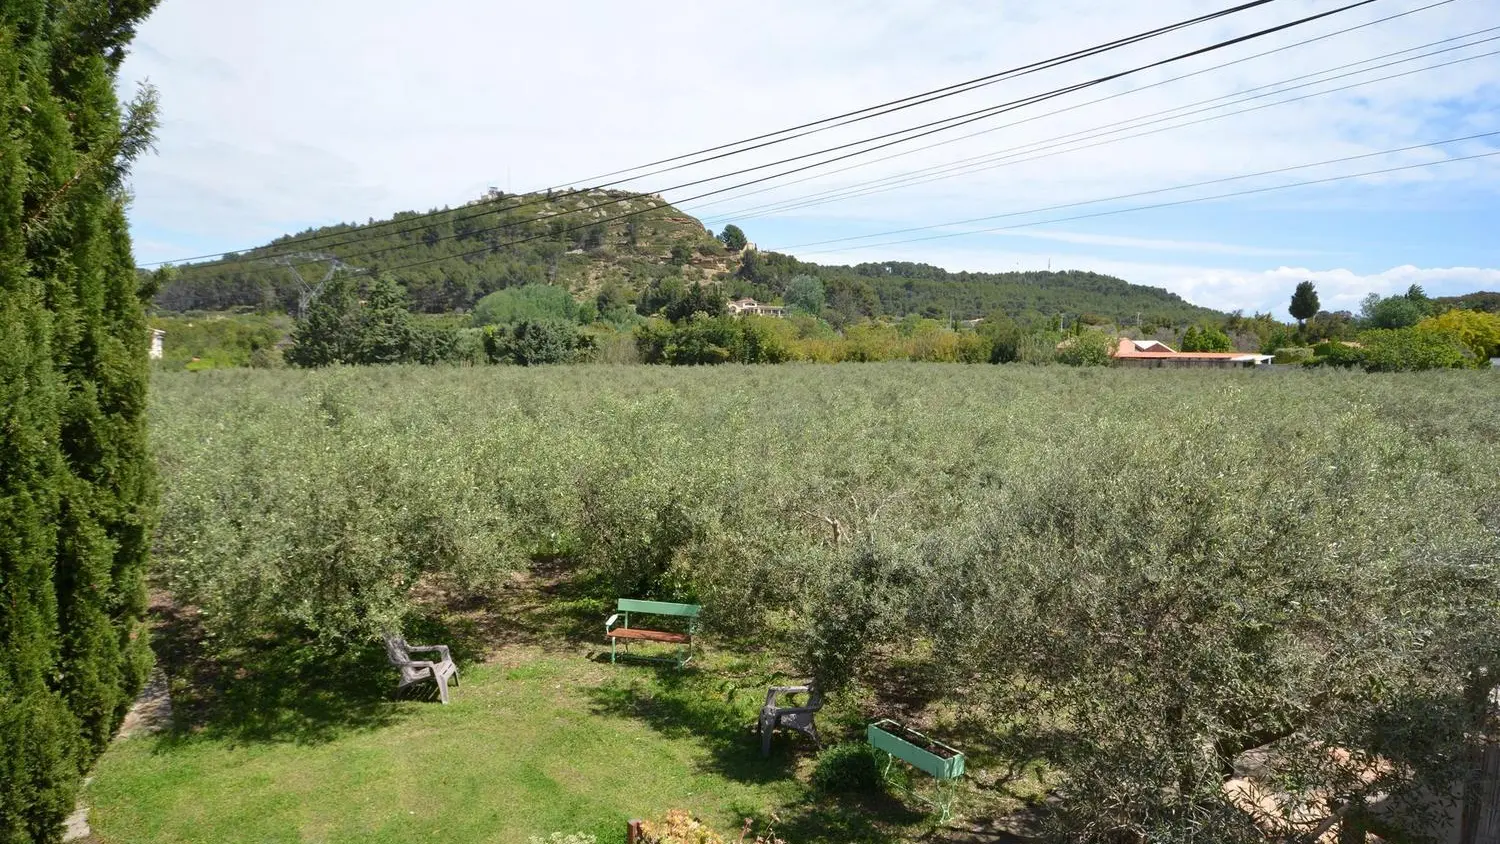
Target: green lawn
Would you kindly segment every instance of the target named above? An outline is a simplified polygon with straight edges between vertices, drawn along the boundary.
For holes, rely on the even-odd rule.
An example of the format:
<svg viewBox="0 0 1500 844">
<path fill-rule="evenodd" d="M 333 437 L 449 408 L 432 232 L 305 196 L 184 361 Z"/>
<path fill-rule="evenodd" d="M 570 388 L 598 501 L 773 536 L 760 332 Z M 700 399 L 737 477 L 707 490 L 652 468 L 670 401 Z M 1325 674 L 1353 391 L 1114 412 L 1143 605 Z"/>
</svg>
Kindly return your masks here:
<svg viewBox="0 0 1500 844">
<path fill-rule="evenodd" d="M 190 842 L 519 842 L 555 831 L 592 831 L 603 842 L 622 841 L 627 818 L 660 816 L 670 808 L 685 808 L 728 833 L 745 817 L 779 815 L 781 832 L 793 841 L 893 841 L 924 827 L 928 819 L 887 799 L 872 805 L 841 805 L 811 799 L 797 772 L 811 763 L 811 750 L 796 739 L 779 739 L 771 759 L 762 759 L 749 727 L 771 677 L 747 661 L 725 656 L 685 670 L 599 662 L 587 655 L 524 647 L 504 651 L 490 663 L 467 666 L 449 707 L 418 698 L 391 700 L 392 674 L 373 653 L 334 669 L 344 676 L 330 678 L 314 660 L 225 682 L 220 698 L 193 717 L 191 701 L 179 705 L 179 721 L 196 721 L 191 729 L 119 740 L 102 759 L 86 794 L 95 835 L 104 844 L 174 844 Z"/>
</svg>

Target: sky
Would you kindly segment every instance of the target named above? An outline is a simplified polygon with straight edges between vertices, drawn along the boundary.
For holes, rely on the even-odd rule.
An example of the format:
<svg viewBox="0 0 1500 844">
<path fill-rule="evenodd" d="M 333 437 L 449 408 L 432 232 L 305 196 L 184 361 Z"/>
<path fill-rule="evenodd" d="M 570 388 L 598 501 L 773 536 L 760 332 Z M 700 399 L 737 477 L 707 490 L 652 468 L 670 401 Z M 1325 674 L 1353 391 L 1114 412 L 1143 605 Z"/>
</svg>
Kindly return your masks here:
<svg viewBox="0 0 1500 844">
<path fill-rule="evenodd" d="M 666 172 L 640 165 L 754 137 L 1053 58 L 1234 5 L 1232 0 L 941 0 L 776 0 L 736 5 L 685 0 L 516 2 L 353 0 L 165 0 L 143 25 L 121 73 L 122 94 L 149 80 L 162 98 L 157 153 L 135 164 L 130 220 L 140 263 L 241 250 L 309 227 L 461 204 L 494 187 L 511 192 L 603 185 L 660 194 L 717 230 L 734 222 L 758 245 L 821 263 L 911 260 L 956 270 L 1080 269 L 1165 288 L 1203 306 L 1285 316 L 1296 282 L 1314 280 L 1324 308 L 1357 310 L 1362 297 L 1422 285 L 1431 296 L 1500 288 L 1500 61 L 1500 4 L 1492 0 L 1384 0 L 1157 67 L 1148 65 L 1348 4 L 1351 0 L 1282 0 L 1107 52 L 905 109 Z M 914 127 L 997 106 L 1009 110 L 907 141 Z M 1123 77 L 1037 102 L 1031 99 L 1126 71 Z"/>
</svg>

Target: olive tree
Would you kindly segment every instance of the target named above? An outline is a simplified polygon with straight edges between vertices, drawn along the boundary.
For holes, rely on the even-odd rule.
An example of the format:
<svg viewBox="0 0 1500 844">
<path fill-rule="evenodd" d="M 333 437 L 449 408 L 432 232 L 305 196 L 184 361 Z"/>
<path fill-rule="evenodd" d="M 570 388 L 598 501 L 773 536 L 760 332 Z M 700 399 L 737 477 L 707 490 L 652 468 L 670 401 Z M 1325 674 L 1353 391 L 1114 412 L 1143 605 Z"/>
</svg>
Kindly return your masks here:
<svg viewBox="0 0 1500 844">
<path fill-rule="evenodd" d="M 978 516 L 934 535 L 921 553 L 905 617 L 915 635 L 931 636 L 948 657 L 944 694 L 956 694 L 976 721 L 1009 725 L 1014 751 L 1042 755 L 1066 771 L 1059 834 L 1073 841 L 1265 840 L 1225 789 L 1237 759 L 1251 749 L 1271 753 L 1270 777 L 1287 813 L 1329 821 L 1380 796 L 1443 793 L 1460 777 L 1466 731 L 1476 723 L 1475 702 L 1493 681 L 1500 640 L 1494 609 L 1500 601 L 1500 524 L 1467 493 L 1474 476 L 1459 454 L 1423 449 L 1415 437 L 1366 412 L 1351 412 L 1309 429 L 1304 419 L 1248 425 L 1219 409 L 1196 407 L 1163 435 L 1153 424 L 1117 419 L 1081 427 L 1010 470 L 992 492 L 971 502 Z"/>
</svg>

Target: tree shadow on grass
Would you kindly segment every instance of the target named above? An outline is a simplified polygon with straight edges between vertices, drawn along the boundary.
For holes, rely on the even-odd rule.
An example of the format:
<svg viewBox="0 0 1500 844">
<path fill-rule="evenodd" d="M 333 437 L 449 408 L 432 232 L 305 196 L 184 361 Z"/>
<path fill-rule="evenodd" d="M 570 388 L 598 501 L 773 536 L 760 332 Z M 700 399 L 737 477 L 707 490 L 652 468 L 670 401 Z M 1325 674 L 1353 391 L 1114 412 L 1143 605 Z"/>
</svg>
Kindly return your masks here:
<svg viewBox="0 0 1500 844">
<path fill-rule="evenodd" d="M 619 678 L 587 691 L 594 715 L 640 720 L 656 731 L 670 737 L 693 737 L 706 746 L 712 757 L 708 770 L 732 780 L 750 783 L 765 783 L 793 777 L 797 753 L 814 752 L 812 742 L 777 733 L 770 757 L 762 757 L 754 725 L 768 685 L 763 678 L 723 678 L 690 668 L 622 664 Z"/>
<path fill-rule="evenodd" d="M 816 744 L 795 731 L 777 731 L 769 757 L 762 757 L 755 722 L 768 685 L 785 683 L 774 675 L 727 678 L 694 669 L 621 663 L 620 678 L 588 691 L 594 715 L 639 720 L 664 736 L 695 738 L 710 750 L 708 771 L 734 781 L 761 784 L 795 779 L 798 760 L 817 754 Z M 754 819 L 757 831 L 773 828 L 785 840 L 799 844 L 863 842 L 886 844 L 909 840 L 912 828 L 930 818 L 891 794 L 878 794 L 810 799 L 779 812 L 774 819 L 757 807 L 739 807 L 740 814 Z"/>
<path fill-rule="evenodd" d="M 353 732 L 390 726 L 402 717 L 394 696 L 395 674 L 378 645 L 355 646 L 341 652 L 282 638 L 268 638 L 225 655 L 211 655 L 204 646 L 205 638 L 195 611 L 156 603 L 154 610 L 153 646 L 161 666 L 172 679 L 173 727 L 162 736 L 163 748 L 204 739 L 243 743 L 323 743 Z M 413 689 L 413 696 L 436 695 L 435 687 Z"/>
<path fill-rule="evenodd" d="M 810 800 L 778 815 L 773 825 L 759 820 L 754 828 L 760 829 L 770 826 L 784 840 L 798 844 L 844 844 L 849 841 L 864 844 L 894 844 L 912 840 L 913 827 L 927 820 L 927 815 L 912 809 L 890 795 L 875 795 L 827 797 Z"/>
<path fill-rule="evenodd" d="M 602 641 L 603 621 L 613 603 L 600 596 L 610 591 L 597 581 L 578 576 L 575 568 L 562 558 L 542 558 L 508 584 L 491 593 L 463 595 L 434 590 L 423 596 L 430 606 L 439 607 L 447 629 L 474 644 L 476 655 L 498 643 L 555 647 L 561 642 L 573 647 Z"/>
<path fill-rule="evenodd" d="M 785 841 L 797 844 L 844 844 L 848 842 L 862 842 L 866 844 L 895 844 L 899 842 L 929 842 L 933 844 L 1036 844 L 1040 840 L 1029 833 L 1030 812 L 1011 818 L 960 818 L 940 824 L 935 813 L 889 791 L 876 794 L 844 795 L 816 797 L 783 811 L 773 820 L 762 813 L 746 813 L 755 820 L 754 830 L 773 829 Z"/>
</svg>

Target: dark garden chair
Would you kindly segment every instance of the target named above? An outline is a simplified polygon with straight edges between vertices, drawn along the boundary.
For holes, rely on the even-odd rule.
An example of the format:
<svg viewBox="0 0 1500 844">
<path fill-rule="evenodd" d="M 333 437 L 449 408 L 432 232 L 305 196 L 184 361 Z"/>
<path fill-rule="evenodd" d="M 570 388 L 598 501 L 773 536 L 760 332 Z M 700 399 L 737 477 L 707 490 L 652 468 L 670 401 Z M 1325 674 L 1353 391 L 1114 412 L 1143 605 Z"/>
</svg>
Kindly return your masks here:
<svg viewBox="0 0 1500 844">
<path fill-rule="evenodd" d="M 441 703 L 447 704 L 449 700 L 447 684 L 450 678 L 454 685 L 458 686 L 458 669 L 452 660 L 448 645 L 410 646 L 400 634 L 387 633 L 384 637 L 387 654 L 391 665 L 399 670 L 398 692 L 418 682 L 432 680 L 437 687 Z M 441 658 L 436 660 L 415 660 L 410 656 L 414 652 L 434 652 Z"/>
<path fill-rule="evenodd" d="M 823 694 L 812 686 L 770 687 L 758 721 L 758 729 L 761 737 L 762 755 L 769 755 L 773 732 L 778 726 L 797 730 L 812 738 L 814 742 L 820 744 L 814 719 L 823 704 Z M 799 706 L 787 699 L 799 694 L 807 696 L 805 702 Z"/>
</svg>

